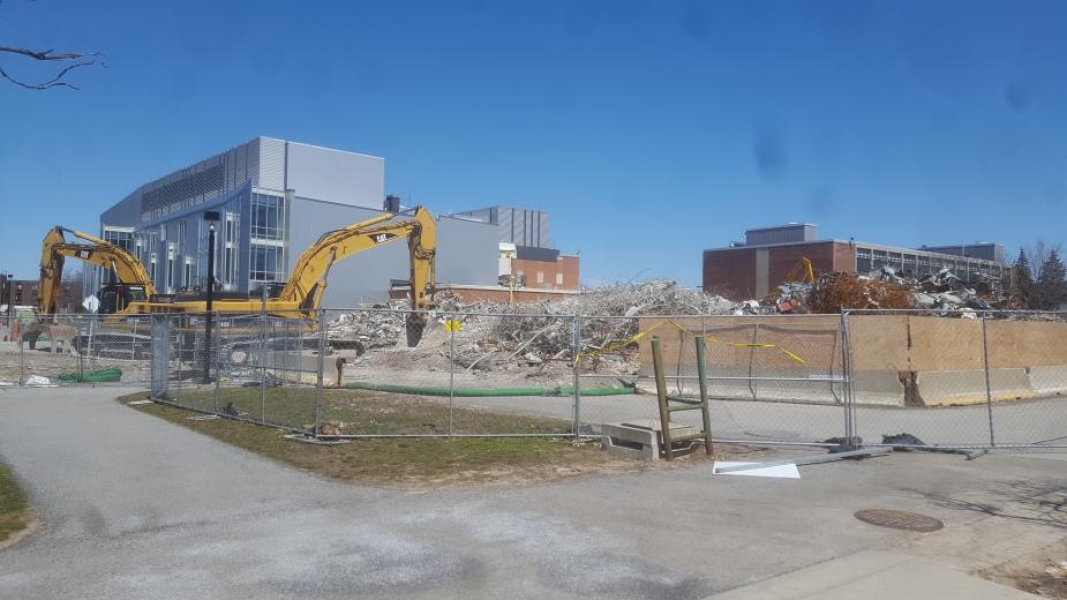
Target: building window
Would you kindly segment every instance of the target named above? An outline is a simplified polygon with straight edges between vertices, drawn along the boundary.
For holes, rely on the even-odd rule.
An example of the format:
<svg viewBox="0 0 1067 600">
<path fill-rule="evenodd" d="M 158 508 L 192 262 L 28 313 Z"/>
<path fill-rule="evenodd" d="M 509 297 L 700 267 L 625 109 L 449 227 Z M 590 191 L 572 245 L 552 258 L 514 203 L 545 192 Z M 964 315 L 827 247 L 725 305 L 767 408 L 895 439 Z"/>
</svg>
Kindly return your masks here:
<svg viewBox="0 0 1067 600">
<path fill-rule="evenodd" d="M 253 244 L 250 249 L 251 260 L 250 265 L 250 281 L 257 282 L 264 282 L 279 281 L 285 279 L 282 270 L 282 248 L 278 246 Z"/>
<path fill-rule="evenodd" d="M 275 240 L 284 240 L 283 220 L 284 198 L 260 194 L 253 194 L 251 209 L 251 235 L 252 239 Z"/>
<path fill-rule="evenodd" d="M 184 267 L 184 276 L 183 287 L 187 289 L 187 290 L 191 288 L 192 284 L 192 261 L 190 257 L 186 257 Z"/>
<path fill-rule="evenodd" d="M 537 283 L 539 284 L 543 284 L 544 282 L 544 272 L 542 271 L 538 271 L 537 274 Z"/>
<path fill-rule="evenodd" d="M 233 289 L 236 283 L 237 275 L 237 256 L 236 252 L 238 231 L 237 226 L 237 214 L 228 211 L 225 216 L 224 233 L 223 262 L 223 281 L 224 289 L 228 290 Z"/>
<path fill-rule="evenodd" d="M 172 250 L 168 251 L 167 266 L 167 273 L 166 288 L 169 293 L 173 291 L 175 274 L 175 262 L 173 252 Z"/>
<path fill-rule="evenodd" d="M 564 278 L 563 273 L 559 272 L 556 275 L 556 285 L 563 285 L 564 281 Z"/>
</svg>

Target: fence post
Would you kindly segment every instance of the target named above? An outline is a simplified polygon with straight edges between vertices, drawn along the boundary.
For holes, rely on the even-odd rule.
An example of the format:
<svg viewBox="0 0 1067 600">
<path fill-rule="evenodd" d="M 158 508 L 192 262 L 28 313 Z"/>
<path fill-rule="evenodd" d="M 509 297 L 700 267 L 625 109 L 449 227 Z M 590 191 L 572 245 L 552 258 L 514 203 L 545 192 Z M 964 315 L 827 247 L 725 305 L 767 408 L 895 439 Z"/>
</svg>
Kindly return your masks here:
<svg viewBox="0 0 1067 600">
<path fill-rule="evenodd" d="M 846 441 L 846 445 L 850 450 L 853 445 L 853 439 L 856 434 L 856 411 L 853 364 L 853 357 L 848 320 L 849 314 L 842 310 L 841 317 L 842 355 L 842 369 L 845 380 L 844 408 L 843 412 L 844 418 L 844 437 Z"/>
<path fill-rule="evenodd" d="M 995 448 L 995 432 L 992 399 L 992 391 L 989 358 L 989 349 L 987 331 L 987 315 L 983 313 L 981 323 L 982 323 L 983 349 L 983 366 L 987 399 L 987 407 L 989 426 L 990 446 Z"/>
<path fill-rule="evenodd" d="M 77 380 L 78 383 L 84 383 L 85 379 L 84 376 L 86 372 L 83 353 L 78 352 L 77 356 L 78 372 L 79 376 Z M 77 338 L 78 328 L 79 323 L 77 317 L 73 316 L 73 325 L 75 328 L 75 338 Z M 134 334 L 134 339 L 136 336 L 136 321 L 135 323 Z M 64 352 L 65 354 L 69 353 L 68 348 L 64 348 Z M 64 344 L 69 345 L 73 343 L 73 341 Z M 94 382 L 91 387 L 95 387 L 95 382 Z M 52 343 L 54 346 L 55 342 L 53 339 Z M 134 358 L 131 354 L 131 359 Z"/>
<path fill-rule="evenodd" d="M 581 425 L 581 399 L 579 369 L 580 365 L 581 341 L 581 317 L 578 315 L 574 315 L 572 325 L 572 339 L 573 379 L 572 388 L 573 398 L 572 402 L 573 406 L 573 432 L 576 444 L 580 441 Z"/>
<path fill-rule="evenodd" d="M 318 354 L 317 369 L 316 402 L 315 408 L 316 422 L 316 427 L 321 414 L 324 397 L 324 370 L 326 365 L 325 356 L 328 348 L 327 337 L 327 317 L 325 309 L 320 309 L 317 314 L 319 326 Z M 341 373 L 339 369 L 336 387 L 340 388 L 342 383 L 340 379 Z"/>
<path fill-rule="evenodd" d="M 164 314 L 164 318 L 168 319 L 173 329 L 176 333 L 177 343 L 177 374 L 174 403 L 180 406 L 182 392 L 183 382 L 182 372 L 185 353 L 184 346 L 186 339 L 185 331 L 188 327 L 189 321 L 189 317 L 176 317 Z"/>
<path fill-rule="evenodd" d="M 457 315 L 453 312 L 449 317 L 448 327 L 449 337 L 449 359 L 450 363 L 449 378 L 449 397 L 448 436 L 450 437 L 454 434 L 454 385 L 455 363 L 454 357 L 455 341 L 455 332 L 457 320 Z"/>
<path fill-rule="evenodd" d="M 753 329 L 752 345 L 749 350 L 748 373 L 748 387 L 753 401 L 758 400 L 758 385 L 754 378 L 757 376 L 756 365 L 758 358 L 757 348 L 760 341 L 760 323 L 756 322 Z"/>
<path fill-rule="evenodd" d="M 25 348 L 23 332 L 21 326 L 18 326 L 17 339 L 18 337 L 20 363 L 19 376 L 19 385 L 21 386 L 25 385 Z"/>
<path fill-rule="evenodd" d="M 214 408 L 216 416 L 219 412 L 219 398 L 221 391 L 220 387 L 221 377 L 221 372 L 220 368 L 221 364 L 220 357 L 221 354 L 218 343 L 220 336 L 221 327 L 214 327 L 211 334 L 215 338 L 208 340 L 208 347 L 209 357 L 213 352 L 215 377 L 214 380 Z M 209 313 L 214 322 L 219 323 L 219 315 L 213 313 Z"/>
</svg>

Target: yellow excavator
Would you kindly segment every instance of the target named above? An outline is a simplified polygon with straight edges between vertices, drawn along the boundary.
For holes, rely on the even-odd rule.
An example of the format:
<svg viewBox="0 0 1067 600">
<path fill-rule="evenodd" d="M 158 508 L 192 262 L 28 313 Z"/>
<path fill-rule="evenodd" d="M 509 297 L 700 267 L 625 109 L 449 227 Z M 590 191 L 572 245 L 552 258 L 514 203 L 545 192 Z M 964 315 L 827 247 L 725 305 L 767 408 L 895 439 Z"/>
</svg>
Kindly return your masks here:
<svg viewBox="0 0 1067 600">
<path fill-rule="evenodd" d="M 232 298 L 213 299 L 211 313 L 223 315 L 256 314 L 265 310 L 270 316 L 301 320 L 308 330 L 314 330 L 330 270 L 336 262 L 349 256 L 406 238 L 409 249 L 411 307 L 417 311 L 434 308 L 436 241 L 436 222 L 425 208 L 417 207 L 409 218 L 398 219 L 396 214 L 385 214 L 324 234 L 301 255 L 284 287 L 277 296 L 264 299 Z M 59 296 L 65 258 L 75 258 L 112 270 L 117 281 L 102 288 L 98 294 L 100 302 L 98 313 L 107 316 L 101 323 L 108 331 L 97 333 L 98 338 L 118 342 L 112 345 L 137 349 L 150 341 L 149 336 L 132 334 L 123 330 L 152 314 L 186 314 L 191 317 L 208 312 L 205 294 L 159 295 L 143 265 L 134 255 L 121 247 L 91 235 L 56 226 L 45 236 L 42 251 L 39 314 L 54 314 Z M 412 313 L 408 319 L 408 343 L 414 346 L 421 334 L 424 316 Z M 190 322 L 178 328 L 194 336 L 200 333 Z M 66 231 L 87 243 L 70 243 L 63 237 Z M 117 341 L 130 339 L 130 343 Z"/>
<path fill-rule="evenodd" d="M 37 308 L 39 314 L 52 315 L 58 312 L 64 263 L 66 258 L 74 258 L 109 270 L 114 273 L 116 281 L 106 285 L 96 294 L 101 304 L 98 312 L 105 314 L 123 313 L 132 302 L 145 302 L 156 295 L 154 286 L 142 263 L 126 249 L 91 235 L 57 226 L 47 232 L 43 242 Z M 65 239 L 66 232 L 87 243 L 72 242 Z"/>
<path fill-rule="evenodd" d="M 265 301 L 266 311 L 276 316 L 313 319 L 321 305 L 330 270 L 336 262 L 354 254 L 406 238 L 409 246 L 411 299 L 412 309 L 433 308 L 433 291 L 435 283 L 436 223 L 427 209 L 418 206 L 410 218 L 397 220 L 395 214 L 386 214 L 324 234 L 302 254 L 280 294 Z M 38 307 L 41 314 L 54 314 L 59 295 L 65 258 L 71 257 L 113 270 L 117 282 L 104 287 L 100 293 L 100 314 L 122 316 L 161 313 L 202 313 L 208 310 L 204 293 L 167 296 L 157 294 L 144 266 L 133 254 L 121 247 L 91 235 L 56 226 L 46 235 L 43 243 Z M 249 314 L 260 312 L 265 306 L 261 299 L 213 299 L 212 312 Z M 89 243 L 69 243 L 64 236 L 65 231 Z"/>
</svg>

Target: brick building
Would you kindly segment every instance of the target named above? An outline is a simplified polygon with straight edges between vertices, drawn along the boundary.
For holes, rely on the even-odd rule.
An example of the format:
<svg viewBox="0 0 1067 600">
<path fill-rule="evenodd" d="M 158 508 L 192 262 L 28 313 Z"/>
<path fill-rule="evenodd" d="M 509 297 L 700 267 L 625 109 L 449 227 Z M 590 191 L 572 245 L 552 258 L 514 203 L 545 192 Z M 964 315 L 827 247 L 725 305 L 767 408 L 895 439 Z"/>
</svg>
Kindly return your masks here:
<svg viewBox="0 0 1067 600">
<path fill-rule="evenodd" d="M 817 240 L 815 226 L 808 224 L 791 224 L 780 226 L 747 230 L 745 243 L 735 242 L 725 248 L 706 249 L 703 254 L 703 289 L 734 299 L 762 298 L 772 292 L 805 257 L 811 261 L 815 275 L 828 272 L 844 272 L 864 274 L 889 266 L 899 275 L 919 278 L 948 268 L 964 281 L 986 280 L 992 282 L 1003 282 L 1010 274 L 1010 266 L 1005 263 L 1003 246 L 991 243 L 930 247 L 914 249 L 847 240 Z"/>
<path fill-rule="evenodd" d="M 38 304 L 39 294 L 39 280 L 12 279 L 5 277 L 0 277 L 0 306 L 5 306 L 11 309 L 16 306 L 28 306 L 36 308 Z M 62 295 L 57 301 L 60 313 L 79 313 L 85 311 L 81 305 L 83 298 L 83 289 L 81 276 L 65 278 L 61 285 Z"/>
<path fill-rule="evenodd" d="M 559 290 L 579 290 L 579 257 L 574 255 L 565 255 L 554 249 L 517 246 L 515 258 L 511 259 L 511 273 L 527 288 Z"/>
</svg>

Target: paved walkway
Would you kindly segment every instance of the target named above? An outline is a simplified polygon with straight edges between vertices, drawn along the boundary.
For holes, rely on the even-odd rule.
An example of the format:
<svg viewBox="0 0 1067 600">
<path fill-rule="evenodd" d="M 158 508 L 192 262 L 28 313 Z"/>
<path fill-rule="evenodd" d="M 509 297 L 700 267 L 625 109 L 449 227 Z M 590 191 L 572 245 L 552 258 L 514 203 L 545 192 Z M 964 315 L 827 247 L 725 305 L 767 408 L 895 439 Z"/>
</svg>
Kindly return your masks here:
<svg viewBox="0 0 1067 600">
<path fill-rule="evenodd" d="M 932 583 L 945 567 L 959 573 L 969 565 L 931 561 L 944 550 L 930 543 L 996 520 L 1029 531 L 1034 545 L 1061 536 L 1058 524 L 997 518 L 965 508 L 968 502 L 1021 507 L 1020 481 L 1063 489 L 1061 461 L 999 455 L 969 462 L 953 455 L 909 454 L 802 468 L 801 481 L 712 476 L 707 466 L 606 477 L 578 478 L 564 483 L 506 490 L 400 492 L 334 484 L 274 463 L 114 403 L 115 389 L 0 390 L 0 455 L 13 466 L 42 514 L 43 529 L 25 542 L 0 554 L 0 598 L 38 599 L 249 598 L 344 598 L 368 596 L 431 598 L 618 598 L 697 599 L 734 589 L 732 598 L 748 598 L 744 586 L 817 566 L 872 550 L 906 551 L 923 543 Z M 851 517 L 859 508 L 896 508 L 920 511 L 945 520 L 946 530 L 925 536 L 869 526 Z M 983 588 L 1002 595 L 972 595 L 967 598 L 1014 598 L 1009 589 L 970 579 L 969 590 Z M 858 575 L 855 582 L 871 597 L 869 586 L 883 582 Z"/>
</svg>

